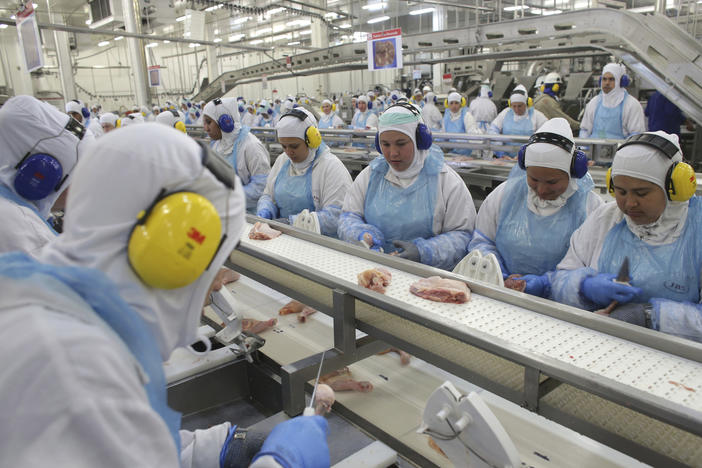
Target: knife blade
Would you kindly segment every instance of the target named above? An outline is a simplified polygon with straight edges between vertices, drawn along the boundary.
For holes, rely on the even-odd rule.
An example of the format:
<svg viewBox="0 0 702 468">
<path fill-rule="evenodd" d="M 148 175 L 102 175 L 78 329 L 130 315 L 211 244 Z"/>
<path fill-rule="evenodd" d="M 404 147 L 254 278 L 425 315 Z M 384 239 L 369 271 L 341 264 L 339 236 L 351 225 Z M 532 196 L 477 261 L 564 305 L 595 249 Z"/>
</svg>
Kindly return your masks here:
<svg viewBox="0 0 702 468">
<path fill-rule="evenodd" d="M 628 286 L 630 279 L 631 281 L 629 270 L 629 258 L 625 257 L 620 268 L 618 273 L 614 281 L 621 284 L 627 284 Z"/>
</svg>

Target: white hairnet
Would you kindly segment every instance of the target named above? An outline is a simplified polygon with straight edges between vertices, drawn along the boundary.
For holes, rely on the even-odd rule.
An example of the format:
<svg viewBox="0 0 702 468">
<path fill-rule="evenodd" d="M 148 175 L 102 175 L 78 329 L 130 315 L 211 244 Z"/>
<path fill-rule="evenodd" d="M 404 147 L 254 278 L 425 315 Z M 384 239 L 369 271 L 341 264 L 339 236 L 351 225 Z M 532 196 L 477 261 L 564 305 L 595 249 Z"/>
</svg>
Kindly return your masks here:
<svg viewBox="0 0 702 468">
<path fill-rule="evenodd" d="M 462 98 L 460 94 L 456 92 L 452 92 L 448 94 L 447 100 L 449 103 L 454 102 L 462 103 Z"/>
<path fill-rule="evenodd" d="M 304 140 L 305 138 L 305 132 L 308 127 L 313 126 L 317 127 L 317 122 L 313 114 L 305 108 L 298 107 L 294 110 L 300 111 L 307 115 L 307 117 L 304 121 L 292 115 L 282 115 L 276 126 L 277 137 L 292 137 Z"/>
<path fill-rule="evenodd" d="M 204 107 L 202 114 L 209 117 L 218 125 L 218 119 L 225 114 L 229 114 L 232 118 L 237 129 L 240 125 L 240 116 L 238 110 L 238 102 L 233 98 L 222 98 L 220 104 L 215 104 L 215 100 L 208 102 Z"/>
<path fill-rule="evenodd" d="M 570 176 L 570 169 L 572 158 L 572 152 L 569 152 L 559 146 L 548 143 L 534 143 L 527 146 L 524 163 L 526 167 L 534 166 L 557 169 L 561 170 Z M 567 138 L 572 143 L 574 143 L 572 131 L 568 122 L 563 118 L 552 118 L 544 123 L 534 134 L 547 132 L 557 134 Z"/>
<path fill-rule="evenodd" d="M 517 85 L 510 96 L 510 101 L 513 102 L 523 103 L 527 103 L 528 94 L 526 88 L 522 85 Z M 521 91 L 522 93 L 515 91 Z"/>
<path fill-rule="evenodd" d="M 65 113 L 74 112 L 82 115 L 82 110 L 84 106 L 82 102 L 77 100 L 71 100 L 66 103 L 65 108 Z"/>
<path fill-rule="evenodd" d="M 104 124 L 110 124 L 114 126 L 116 126 L 116 122 L 118 118 L 117 114 L 112 113 L 108 112 L 100 116 L 99 122 L 101 125 Z"/>
<path fill-rule="evenodd" d="M 218 270 L 238 242 L 243 228 L 245 207 L 243 190 L 239 179 L 235 177 L 236 189 L 230 190 L 202 165 L 202 149 L 195 141 L 177 130 L 153 123 L 145 123 L 107 134 L 95 143 L 94 154 L 81 161 L 69 192 L 63 234 L 45 247 L 41 254 L 42 260 L 59 265 L 75 265 L 101 270 L 114 282 L 120 295 L 145 321 L 156 339 L 162 357 L 165 361 L 174 349 L 194 342 L 205 296 Z M 193 284 L 174 290 L 162 290 L 145 286 L 130 267 L 127 253 L 129 237 L 139 212 L 148 208 L 162 192 L 193 191 L 211 201 L 222 219 L 222 228 L 226 236 L 208 269 Z"/>
<path fill-rule="evenodd" d="M 412 163 L 405 171 L 398 172 L 390 164 L 388 169 L 400 179 L 407 179 L 415 177 L 422 169 L 429 150 L 420 150 L 417 148 L 416 135 L 416 130 L 419 123 L 423 123 L 421 116 L 415 114 L 410 110 L 400 105 L 396 105 L 388 108 L 379 118 L 378 131 L 379 136 L 388 131 L 398 131 L 408 136 L 412 141 L 414 149 L 414 153 Z"/>
<path fill-rule="evenodd" d="M 167 110 L 158 114 L 155 119 L 156 122 L 172 127 L 179 121 L 184 121 L 184 117 L 180 113 L 176 111 L 177 117 L 171 110 Z"/>
<path fill-rule="evenodd" d="M 611 168 L 612 177 L 619 175 L 624 175 L 651 182 L 666 190 L 665 181 L 668 170 L 673 163 L 682 161 L 682 153 L 678 152 L 671 160 L 661 151 L 651 146 L 639 144 L 634 145 L 629 145 L 617 151 L 613 160 Z M 677 135 L 671 134 L 661 131 L 647 133 L 658 135 L 666 139 L 674 144 L 679 150 L 680 147 Z"/>
<path fill-rule="evenodd" d="M 86 134 L 82 140 L 64 128 L 71 117 L 50 105 L 31 96 L 20 95 L 9 99 L 0 110 L 0 167 L 0 182 L 14 192 L 15 167 L 29 152 L 33 154 L 46 153 L 57 159 L 62 167 L 64 177 L 68 177 L 61 188 L 68 187 L 72 179 L 71 174 L 77 162 L 84 154 L 87 148 L 94 139 Z M 61 192 L 56 192 L 42 199 L 28 202 L 34 205 L 43 218 L 48 217 L 50 210 Z"/>
<path fill-rule="evenodd" d="M 321 104 L 322 106 L 326 104 L 330 105 L 331 106 L 333 104 L 331 100 L 327 99 L 324 99 Z"/>
<path fill-rule="evenodd" d="M 368 103 L 369 101 L 369 100 L 368 96 L 364 95 L 361 95 L 357 98 L 357 102 L 363 102 Z"/>
<path fill-rule="evenodd" d="M 615 82 L 615 87 L 608 94 L 603 92 L 600 94 L 604 106 L 609 108 L 618 106 L 625 97 L 627 93 L 621 86 L 621 79 L 626 71 L 624 66 L 616 63 L 609 63 L 603 68 L 602 77 L 606 73 L 610 73 L 614 76 Z"/>
</svg>

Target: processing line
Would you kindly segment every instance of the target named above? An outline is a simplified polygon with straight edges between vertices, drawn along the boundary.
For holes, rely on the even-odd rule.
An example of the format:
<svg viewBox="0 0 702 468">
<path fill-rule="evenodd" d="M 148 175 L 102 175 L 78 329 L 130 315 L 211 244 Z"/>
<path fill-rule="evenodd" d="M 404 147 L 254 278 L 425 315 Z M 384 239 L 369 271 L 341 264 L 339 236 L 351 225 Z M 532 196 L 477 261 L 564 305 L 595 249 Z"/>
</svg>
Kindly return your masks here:
<svg viewBox="0 0 702 468">
<path fill-rule="evenodd" d="M 445 271 L 385 255 L 273 222 L 283 235 L 268 241 L 248 240 L 248 224 L 237 249 L 231 254 L 229 266 L 251 278 L 333 317 L 334 347 L 326 352 L 323 373 L 371 356 L 389 344 L 404 350 L 448 372 L 649 464 L 660 466 L 702 466 L 702 346 L 686 340 L 618 322 L 595 314 L 472 280 Z M 304 384 L 315 376 L 322 353 L 283 366 L 280 371 L 283 408 L 290 415 L 299 414 L 304 409 Z M 409 294 L 409 285 L 418 279 L 434 275 L 466 281 L 473 292 L 470 302 L 461 305 L 432 302 Z M 384 295 L 358 286 L 356 276 L 361 271 L 381 265 L 392 272 L 392 282 Z M 356 339 L 357 328 L 368 336 Z M 250 224 L 259 218 L 248 216 Z"/>
</svg>

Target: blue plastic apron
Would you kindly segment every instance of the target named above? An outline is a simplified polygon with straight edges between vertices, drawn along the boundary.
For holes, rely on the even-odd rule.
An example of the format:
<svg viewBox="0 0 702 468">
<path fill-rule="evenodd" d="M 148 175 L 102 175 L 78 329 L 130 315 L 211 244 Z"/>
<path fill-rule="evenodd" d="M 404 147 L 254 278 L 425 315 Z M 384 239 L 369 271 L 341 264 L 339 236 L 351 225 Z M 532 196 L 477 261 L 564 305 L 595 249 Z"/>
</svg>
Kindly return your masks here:
<svg viewBox="0 0 702 468">
<path fill-rule="evenodd" d="M 314 201 L 312 194 L 312 176 L 314 165 L 316 160 L 326 147 L 323 143 L 317 150 L 312 162 L 303 175 L 297 176 L 293 176 L 289 175 L 289 170 L 291 163 L 290 158 L 285 162 L 277 176 L 274 186 L 274 195 L 275 203 L 279 209 L 281 217 L 286 217 L 298 214 L 305 209 L 311 211 L 315 211 Z"/>
<path fill-rule="evenodd" d="M 451 112 L 448 108 L 444 114 L 443 118 L 444 130 L 447 133 L 454 133 L 465 134 L 466 130 L 464 122 L 464 118 L 467 108 L 461 108 L 460 118 L 455 121 L 451 119 Z M 472 152 L 472 150 L 467 148 L 454 148 L 450 152 L 469 156 Z M 448 140 L 451 141 L 460 141 L 465 143 L 467 140 Z"/>
<path fill-rule="evenodd" d="M 626 137 L 623 132 L 622 117 L 624 103 L 629 95 L 625 90 L 625 95 L 618 106 L 610 108 L 603 106 L 603 96 L 601 93 L 601 98 L 597 106 L 593 120 L 593 129 L 590 136 L 593 138 L 625 139 Z"/>
</svg>

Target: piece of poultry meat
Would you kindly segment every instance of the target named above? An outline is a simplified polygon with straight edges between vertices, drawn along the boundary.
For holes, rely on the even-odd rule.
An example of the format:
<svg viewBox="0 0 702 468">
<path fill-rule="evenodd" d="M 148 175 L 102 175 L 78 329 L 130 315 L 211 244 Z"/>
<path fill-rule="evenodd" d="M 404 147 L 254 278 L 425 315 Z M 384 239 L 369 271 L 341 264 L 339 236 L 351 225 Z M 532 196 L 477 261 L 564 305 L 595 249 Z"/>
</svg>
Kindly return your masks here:
<svg viewBox="0 0 702 468">
<path fill-rule="evenodd" d="M 242 318 L 242 331 L 258 334 L 270 328 L 274 327 L 277 323 L 277 319 L 273 318 L 264 321 L 248 318 Z"/>
<path fill-rule="evenodd" d="M 335 400 L 335 394 L 333 389 L 327 384 L 319 383 L 316 390 L 315 397 L 315 401 L 313 402 L 315 410 L 315 414 L 322 416 L 325 414 L 330 412 L 333 404 Z"/>
<path fill-rule="evenodd" d="M 447 303 L 453 303 L 460 304 L 468 302 L 470 298 L 470 290 L 464 282 L 442 278 L 437 276 L 421 279 L 410 286 L 410 292 L 415 295 L 433 301 Z"/>
<path fill-rule="evenodd" d="M 320 382 L 327 384 L 335 391 L 351 391 L 368 392 L 372 391 L 373 386 L 370 382 L 364 381 L 357 381 L 352 378 L 350 369 L 347 366 L 338 370 L 331 372 L 320 377 Z"/>
<path fill-rule="evenodd" d="M 260 222 L 256 222 L 251 230 L 248 235 L 250 239 L 255 240 L 268 240 L 273 239 L 281 235 L 281 232 L 272 228 L 266 223 Z"/>
<path fill-rule="evenodd" d="M 294 314 L 300 313 L 306 307 L 305 304 L 295 300 L 292 300 L 281 308 L 279 311 L 279 315 L 283 315 Z"/>
<path fill-rule="evenodd" d="M 358 285 L 384 294 L 387 286 L 389 286 L 392 276 L 388 270 L 379 267 L 366 270 L 357 275 Z"/>
<path fill-rule="evenodd" d="M 306 322 L 308 317 L 313 314 L 317 312 L 317 310 L 311 307 L 307 306 L 305 306 L 302 311 L 298 314 L 297 319 L 299 322 L 304 323 Z"/>
<path fill-rule="evenodd" d="M 386 354 L 392 352 L 399 354 L 401 363 L 404 367 L 404 365 L 408 365 L 410 363 L 411 355 L 408 353 L 401 350 L 397 348 L 392 347 L 378 353 L 376 354 L 381 355 Z"/>
<path fill-rule="evenodd" d="M 506 279 L 504 281 L 504 286 L 509 289 L 512 289 L 517 291 L 524 292 L 526 287 L 526 281 L 519 279 L 522 275 L 514 274 L 516 275 L 511 275 Z"/>
</svg>

